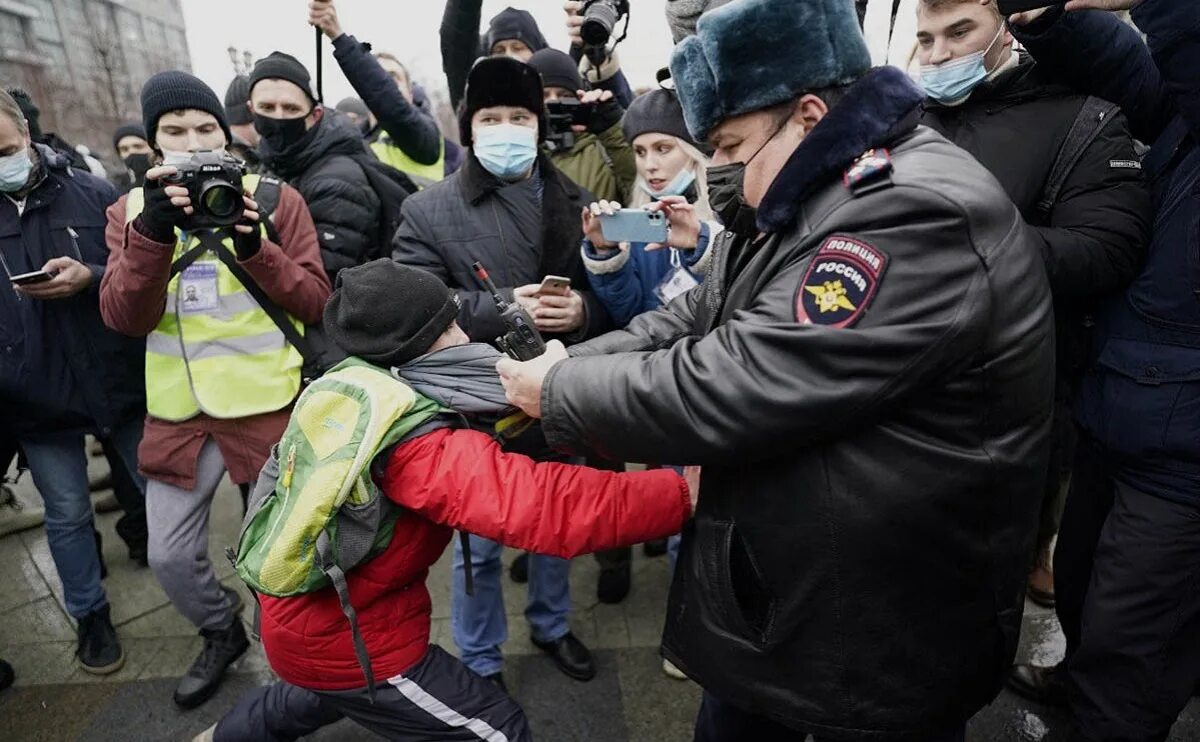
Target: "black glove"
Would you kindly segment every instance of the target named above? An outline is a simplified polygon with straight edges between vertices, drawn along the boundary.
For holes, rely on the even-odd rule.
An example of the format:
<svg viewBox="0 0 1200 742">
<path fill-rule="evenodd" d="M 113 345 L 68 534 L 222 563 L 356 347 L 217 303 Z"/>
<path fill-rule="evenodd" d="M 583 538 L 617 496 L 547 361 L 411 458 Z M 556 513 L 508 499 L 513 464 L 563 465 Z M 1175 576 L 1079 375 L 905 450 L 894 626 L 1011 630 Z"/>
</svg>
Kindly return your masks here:
<svg viewBox="0 0 1200 742">
<path fill-rule="evenodd" d="M 246 261 L 257 255 L 261 248 L 261 237 L 262 231 L 258 222 L 243 218 L 238 224 L 252 227 L 252 231 L 247 234 L 235 229 L 233 240 L 237 259 L 242 262 Z"/>
<path fill-rule="evenodd" d="M 614 98 L 609 100 L 596 103 L 589 131 L 595 134 L 601 134 L 620 122 L 624 114 L 624 110 L 619 102 Z"/>
<path fill-rule="evenodd" d="M 175 228 L 186 215 L 182 209 L 172 204 L 163 186 L 156 181 L 147 181 L 143 190 L 144 198 L 144 206 L 142 212 L 135 221 L 135 228 L 140 223 L 139 233 L 156 242 L 172 244 L 176 243 Z"/>
</svg>

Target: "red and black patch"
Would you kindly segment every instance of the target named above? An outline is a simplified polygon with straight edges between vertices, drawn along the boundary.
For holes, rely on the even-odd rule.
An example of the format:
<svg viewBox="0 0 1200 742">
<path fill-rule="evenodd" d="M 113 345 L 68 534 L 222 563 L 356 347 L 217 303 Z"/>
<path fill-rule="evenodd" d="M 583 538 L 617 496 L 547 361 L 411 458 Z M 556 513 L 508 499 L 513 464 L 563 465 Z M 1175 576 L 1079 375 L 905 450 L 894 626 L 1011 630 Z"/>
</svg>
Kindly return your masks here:
<svg viewBox="0 0 1200 742">
<path fill-rule="evenodd" d="M 843 328 L 851 326 L 864 314 L 874 297 L 888 262 L 888 255 L 859 239 L 843 235 L 834 235 L 827 238 L 815 254 L 798 288 L 795 299 L 796 320 L 804 324 L 814 324 Z"/>
</svg>

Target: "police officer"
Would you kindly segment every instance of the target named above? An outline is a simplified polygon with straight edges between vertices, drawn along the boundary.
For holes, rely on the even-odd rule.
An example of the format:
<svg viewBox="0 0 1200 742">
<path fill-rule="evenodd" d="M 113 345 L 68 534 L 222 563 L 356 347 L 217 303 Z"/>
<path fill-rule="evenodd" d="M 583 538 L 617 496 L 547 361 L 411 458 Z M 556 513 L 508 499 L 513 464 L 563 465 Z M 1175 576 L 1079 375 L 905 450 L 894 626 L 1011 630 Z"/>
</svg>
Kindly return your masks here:
<svg viewBox="0 0 1200 742">
<path fill-rule="evenodd" d="M 697 35 L 676 47 L 671 66 L 691 134 L 716 150 L 707 181 L 712 208 L 736 237 L 718 244 L 706 283 L 620 330 L 565 351 L 557 346 L 533 362 L 500 361 L 510 400 L 538 418 L 555 448 L 596 451 L 619 460 L 664 460 L 702 466 L 698 512 L 686 527 L 668 609 L 663 654 L 705 689 L 695 739 L 720 740 L 866 737 L 878 740 L 962 740 L 966 720 L 994 697 L 1016 648 L 1051 416 L 1054 347 L 1048 286 L 1034 240 L 1003 190 L 972 157 L 917 123 L 923 95 L 899 69 L 871 67 L 852 3 L 839 0 L 792 3 L 745 0 L 709 12 Z M 927 595 L 935 586 L 942 600 L 931 606 Z"/>
<path fill-rule="evenodd" d="M 1153 145 L 1143 162 L 1156 212 L 1148 259 L 1138 278 L 1097 317 L 1096 358 L 1082 385 L 1076 412 L 1082 434 L 1055 555 L 1057 611 L 1067 643 L 1067 661 L 1058 668 L 1017 667 L 1011 682 L 1016 689 L 1044 701 L 1068 701 L 1080 733 L 1084 739 L 1164 740 L 1200 676 L 1200 594 L 1195 588 L 1200 566 L 1200 292 L 1198 252 L 1200 145 L 1200 5 L 1190 0 L 1077 0 L 1033 18 L 1031 13 L 1015 18 L 1014 33 L 1042 64 L 1091 93 L 1119 104 L 1128 115 L 1135 137 Z M 1111 14 L 1082 9 L 1129 10 L 1149 43 Z"/>
</svg>

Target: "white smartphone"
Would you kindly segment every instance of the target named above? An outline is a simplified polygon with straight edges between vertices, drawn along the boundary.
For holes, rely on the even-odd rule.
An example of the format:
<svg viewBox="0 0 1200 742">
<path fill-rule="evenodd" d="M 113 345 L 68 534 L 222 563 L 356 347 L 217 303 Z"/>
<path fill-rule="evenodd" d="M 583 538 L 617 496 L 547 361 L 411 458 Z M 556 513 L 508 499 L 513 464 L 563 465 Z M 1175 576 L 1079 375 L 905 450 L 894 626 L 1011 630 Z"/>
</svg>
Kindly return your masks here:
<svg viewBox="0 0 1200 742">
<path fill-rule="evenodd" d="M 570 293 L 571 286 L 571 278 L 552 275 L 547 275 L 541 283 L 536 295 L 559 295 L 564 296 Z"/>
</svg>

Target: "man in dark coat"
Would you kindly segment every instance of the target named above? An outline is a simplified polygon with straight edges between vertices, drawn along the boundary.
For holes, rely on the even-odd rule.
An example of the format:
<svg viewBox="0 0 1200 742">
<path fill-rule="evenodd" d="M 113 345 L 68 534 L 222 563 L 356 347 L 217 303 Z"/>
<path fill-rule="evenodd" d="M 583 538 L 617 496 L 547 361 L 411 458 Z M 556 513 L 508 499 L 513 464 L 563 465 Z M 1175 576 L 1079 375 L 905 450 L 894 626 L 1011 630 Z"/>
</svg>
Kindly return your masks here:
<svg viewBox="0 0 1200 742">
<path fill-rule="evenodd" d="M 66 158 L 47 146 L 31 142 L 29 127 L 13 98 L 0 91 L 0 267 L 5 275 L 0 276 L 0 429 L 14 435 L 27 456 L 33 480 L 44 501 L 47 539 L 63 587 L 66 609 L 78 622 L 77 657 L 86 673 L 106 674 L 118 671 L 126 659 L 112 625 L 94 536 L 84 437 L 89 432 L 108 438 L 130 472 L 135 472 L 145 406 L 143 387 L 144 344 L 105 328 L 98 305 L 99 284 L 106 270 L 105 209 L 121 195 L 112 184 L 71 166 Z M 134 474 L 137 485 L 144 538 L 144 480 Z"/>
<path fill-rule="evenodd" d="M 458 292 L 462 305 L 458 322 L 473 341 L 491 342 L 506 331 L 494 301 L 472 268 L 474 261 L 482 261 L 507 299 L 524 305 L 543 334 L 570 342 L 597 335 L 611 325 L 604 308 L 590 291 L 578 247 L 582 235 L 580 214 L 592 197 L 560 173 L 538 147 L 546 133 L 541 79 L 533 68 L 512 58 L 482 59 L 472 70 L 460 119 L 462 142 L 471 148 L 462 170 L 406 200 L 402 209 L 403 221 L 395 236 L 393 257 L 399 262 L 428 270 Z M 502 668 L 501 644 L 507 639 L 500 579 L 500 546 L 494 542 L 471 537 L 476 595 L 467 597 L 464 587 L 464 561 L 456 541 L 453 598 L 455 640 L 468 667 L 480 675 L 498 677 Z M 589 651 L 569 630 L 568 562 L 552 557 L 532 556 L 529 572 L 529 617 L 532 638 L 569 676 L 586 681 L 596 673 Z M 570 278 L 574 289 L 563 295 L 538 296 L 541 281 L 550 274 Z"/>
<path fill-rule="evenodd" d="M 1068 700 L 1082 739 L 1163 740 L 1194 690 L 1200 659 L 1200 595 L 1194 585 L 1200 570 L 1200 292 L 1200 78 L 1200 6 L 1190 0 L 1147 0 L 1135 6 L 1127 0 L 1072 2 L 1067 8 L 1133 9 L 1132 19 L 1147 37 L 1148 47 L 1134 30 L 1109 13 L 1052 9 L 1030 22 L 1031 14 L 1014 19 L 1013 32 L 1039 62 L 1067 83 L 1120 104 L 1130 118 L 1133 135 L 1152 146 L 1143 161 L 1156 215 L 1146 265 L 1132 284 L 1097 313 L 1095 351 L 1080 390 L 1076 413 L 1081 430 L 1075 470 L 1055 555 L 1058 616 L 1066 639 L 1066 660 L 1057 668 L 1020 667 L 1025 685 L 1047 700 Z"/>
<path fill-rule="evenodd" d="M 696 729 L 697 741 L 779 739 L 963 740 L 965 721 L 996 696 L 1016 649 L 1051 419 L 1054 344 L 1050 295 L 1036 239 L 995 179 L 968 154 L 918 122 L 924 96 L 899 69 L 872 69 L 853 5 L 845 0 L 741 0 L 708 12 L 697 35 L 676 46 L 671 67 L 690 132 L 716 150 L 708 178 L 710 202 L 733 236 L 718 243 L 705 283 L 613 334 L 530 362 L 500 361 L 510 400 L 541 419 L 549 443 L 558 450 L 593 450 L 612 458 L 702 465 L 697 513 L 685 528 L 667 612 L 663 654 L 706 690 Z"/>
<path fill-rule="evenodd" d="M 286 181 L 300 192 L 308 206 L 317 230 L 323 264 L 332 284 L 341 269 L 367 262 L 385 255 L 387 246 L 379 244 L 379 225 L 382 214 L 381 202 L 364 170 L 363 158 L 370 157 L 355 127 L 345 120 L 335 121 L 341 115 L 317 103 L 312 93 L 309 73 L 297 59 L 281 52 L 274 52 L 256 64 L 251 74 L 250 97 L 255 126 L 261 138 L 257 149 L 266 170 Z"/>
<path fill-rule="evenodd" d="M 1082 153 L 1056 194 L 1046 193 L 1052 170 L 1088 97 L 1054 81 L 1030 56 L 1017 53 L 994 0 L 920 0 L 918 7 L 918 59 L 929 98 L 921 121 L 971 153 L 998 179 L 1039 239 L 1055 303 L 1057 362 L 1054 439 L 1028 590 L 1033 601 L 1052 608 L 1054 595 L 1050 548 L 1057 532 L 1070 475 L 1074 435 L 1070 408 L 1086 357 L 1087 324 L 1098 302 L 1124 288 L 1135 276 L 1143 261 L 1150 228 L 1150 204 L 1126 117 L 1119 111 L 1100 111 L 1103 127 Z M 974 56 L 975 75 L 950 87 L 944 82 L 949 65 L 961 64 Z"/>
</svg>

